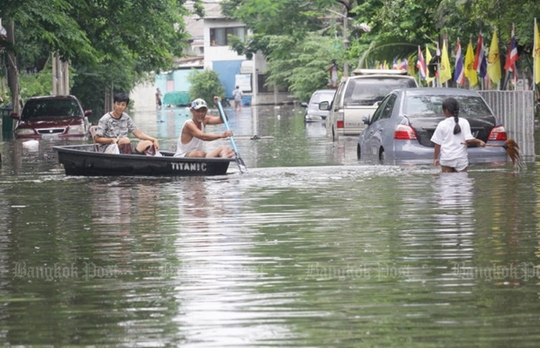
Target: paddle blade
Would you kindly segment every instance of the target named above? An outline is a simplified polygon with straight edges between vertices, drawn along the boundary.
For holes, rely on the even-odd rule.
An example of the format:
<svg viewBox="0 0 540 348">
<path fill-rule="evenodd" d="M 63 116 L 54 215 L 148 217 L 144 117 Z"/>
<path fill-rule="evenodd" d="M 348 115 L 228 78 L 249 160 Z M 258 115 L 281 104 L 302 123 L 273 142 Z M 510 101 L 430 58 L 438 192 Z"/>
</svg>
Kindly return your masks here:
<svg viewBox="0 0 540 348">
<path fill-rule="evenodd" d="M 242 174 L 247 172 L 247 168 L 242 158 L 237 155 L 236 158 L 237 163 L 241 173 L 243 173 Z"/>
</svg>

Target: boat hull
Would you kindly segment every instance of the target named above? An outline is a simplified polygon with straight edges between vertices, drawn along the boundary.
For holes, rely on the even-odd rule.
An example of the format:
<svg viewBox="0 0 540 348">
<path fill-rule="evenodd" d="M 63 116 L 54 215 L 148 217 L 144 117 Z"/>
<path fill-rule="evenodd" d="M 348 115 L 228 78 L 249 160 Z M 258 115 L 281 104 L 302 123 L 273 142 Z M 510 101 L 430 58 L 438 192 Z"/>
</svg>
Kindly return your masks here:
<svg viewBox="0 0 540 348">
<path fill-rule="evenodd" d="M 131 154 L 107 154 L 99 152 L 95 152 L 94 145 L 69 145 L 67 146 L 54 146 L 53 148 L 58 154 L 58 158 L 65 171 L 66 175 L 81 176 L 206 176 L 225 175 L 228 169 L 230 162 L 235 159 L 213 158 L 197 158 L 173 157 L 173 152 L 161 152 L 163 156 L 151 156 Z"/>
</svg>

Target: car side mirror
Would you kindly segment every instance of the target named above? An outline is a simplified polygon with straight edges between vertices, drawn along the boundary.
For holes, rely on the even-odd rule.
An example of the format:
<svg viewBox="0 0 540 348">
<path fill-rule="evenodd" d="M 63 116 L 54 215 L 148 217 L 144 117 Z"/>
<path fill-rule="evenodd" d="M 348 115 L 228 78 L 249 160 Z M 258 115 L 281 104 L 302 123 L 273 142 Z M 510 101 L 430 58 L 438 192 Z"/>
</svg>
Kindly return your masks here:
<svg viewBox="0 0 540 348">
<path fill-rule="evenodd" d="M 17 113 L 11 113 L 10 116 L 11 118 L 16 120 L 20 120 L 20 115 Z"/>
<path fill-rule="evenodd" d="M 370 123 L 370 115 L 365 116 L 367 115 L 363 116 L 362 120 L 364 124 L 369 125 Z"/>
<path fill-rule="evenodd" d="M 328 101 L 324 101 L 320 103 L 319 104 L 319 110 L 327 111 L 330 110 L 330 103 Z"/>
<path fill-rule="evenodd" d="M 303 107 L 307 108 L 308 106 L 308 104 L 306 102 L 302 102 L 300 105 Z"/>
</svg>

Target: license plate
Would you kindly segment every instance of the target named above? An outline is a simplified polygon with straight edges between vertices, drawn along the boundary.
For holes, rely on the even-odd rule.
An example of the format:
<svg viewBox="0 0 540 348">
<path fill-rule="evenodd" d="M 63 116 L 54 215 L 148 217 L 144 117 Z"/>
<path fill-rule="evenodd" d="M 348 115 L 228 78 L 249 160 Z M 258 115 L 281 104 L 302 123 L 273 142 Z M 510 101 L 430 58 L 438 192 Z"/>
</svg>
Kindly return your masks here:
<svg viewBox="0 0 540 348">
<path fill-rule="evenodd" d="M 58 134 L 52 133 L 54 134 L 42 134 L 42 140 L 53 140 L 58 139 Z"/>
</svg>

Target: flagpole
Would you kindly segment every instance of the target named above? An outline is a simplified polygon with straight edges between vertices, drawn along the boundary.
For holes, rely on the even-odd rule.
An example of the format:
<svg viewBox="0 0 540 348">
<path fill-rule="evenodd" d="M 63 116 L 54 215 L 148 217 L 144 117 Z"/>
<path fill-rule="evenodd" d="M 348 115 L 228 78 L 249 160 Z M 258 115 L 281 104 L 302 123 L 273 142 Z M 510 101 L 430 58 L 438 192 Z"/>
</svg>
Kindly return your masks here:
<svg viewBox="0 0 540 348">
<path fill-rule="evenodd" d="M 538 44 L 538 42 L 536 42 L 536 34 L 535 36 L 537 26 L 536 25 L 536 17 L 534 17 L 534 23 L 533 34 L 534 38 L 533 43 L 533 88 L 532 88 L 534 95 L 535 101 L 536 99 L 536 80 L 535 82 L 536 76 L 536 59 L 539 59 L 536 56 L 538 53 L 535 51 Z"/>
</svg>

